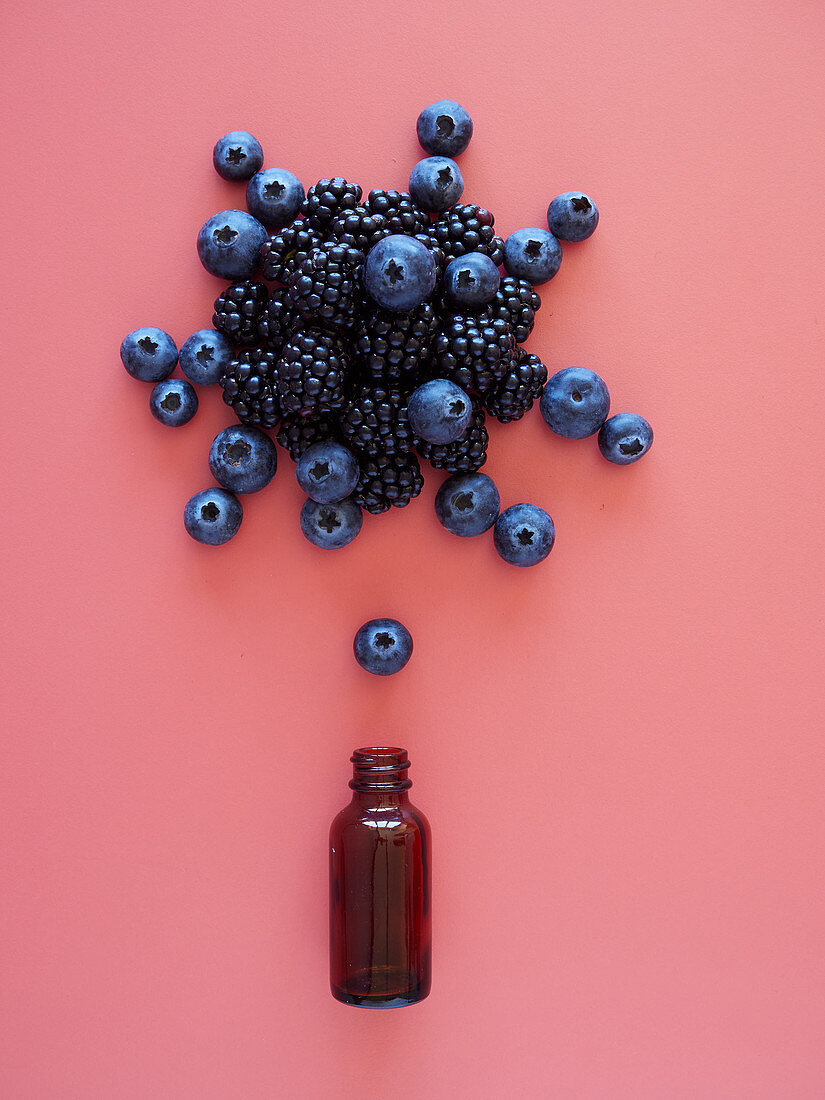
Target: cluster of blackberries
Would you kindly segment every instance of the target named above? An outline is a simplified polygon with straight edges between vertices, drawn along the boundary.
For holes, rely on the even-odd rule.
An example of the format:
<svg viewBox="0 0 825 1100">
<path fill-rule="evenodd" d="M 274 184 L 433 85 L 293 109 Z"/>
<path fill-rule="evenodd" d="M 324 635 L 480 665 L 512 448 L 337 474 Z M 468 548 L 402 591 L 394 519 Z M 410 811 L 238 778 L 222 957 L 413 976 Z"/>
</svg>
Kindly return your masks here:
<svg viewBox="0 0 825 1100">
<path fill-rule="evenodd" d="M 580 191 L 561 194 L 548 207 L 548 229 L 519 229 L 505 241 L 495 233 L 493 214 L 479 205 L 461 202 L 464 182 L 454 159 L 470 141 L 473 121 L 460 105 L 444 100 L 424 109 L 418 120 L 418 138 L 429 156 L 413 167 L 409 191 L 373 190 L 365 197 L 359 185 L 339 177 L 320 180 L 306 192 L 296 176 L 282 169 L 264 169 L 261 145 L 245 131 L 227 134 L 214 146 L 213 163 L 223 178 L 247 181 L 247 211 L 226 210 L 207 220 L 198 236 L 198 253 L 207 271 L 232 282 L 215 298 L 212 327 L 193 334 L 180 349 L 180 366 L 189 381 L 168 378 L 179 356 L 170 336 L 158 329 L 138 329 L 125 338 L 120 352 L 129 373 L 156 384 L 149 404 L 160 422 L 176 426 L 188 422 L 198 409 L 193 385 L 218 384 L 240 423 L 221 432 L 212 444 L 208 464 L 220 486 L 195 495 L 184 510 L 187 530 L 197 540 L 216 546 L 235 535 L 243 514 L 236 494 L 260 490 L 274 476 L 278 455 L 270 431 L 297 465 L 297 477 L 309 497 L 300 515 L 307 539 L 324 548 L 342 547 L 359 533 L 363 511 L 378 513 L 407 505 L 422 489 L 421 461 L 454 475 L 475 476 L 487 459 L 487 417 L 506 423 L 519 420 L 540 397 L 545 420 L 557 433 L 578 438 L 599 431 L 603 453 L 613 461 L 633 462 L 649 449 L 652 433 L 641 417 L 609 431 L 607 389 L 592 371 L 559 372 L 550 383 L 542 360 L 522 347 L 532 331 L 541 302 L 535 287 L 554 277 L 561 261 L 560 241 L 588 238 L 599 220 L 595 203 Z M 532 516 L 511 539 L 495 538 L 500 554 L 516 564 L 533 564 L 552 547 L 552 527 L 527 531 Z M 473 491 L 458 488 L 455 527 L 439 517 L 455 533 L 470 534 Z"/>
</svg>

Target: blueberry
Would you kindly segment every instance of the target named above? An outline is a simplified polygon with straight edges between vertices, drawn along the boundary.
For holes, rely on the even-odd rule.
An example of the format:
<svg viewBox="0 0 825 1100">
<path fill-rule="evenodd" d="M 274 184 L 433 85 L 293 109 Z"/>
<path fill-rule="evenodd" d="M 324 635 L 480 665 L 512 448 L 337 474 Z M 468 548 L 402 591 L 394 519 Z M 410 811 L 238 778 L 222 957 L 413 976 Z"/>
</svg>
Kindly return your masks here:
<svg viewBox="0 0 825 1100">
<path fill-rule="evenodd" d="M 385 618 L 369 620 L 361 626 L 355 636 L 353 647 L 356 659 L 365 670 L 376 675 L 391 675 L 401 670 L 409 661 L 413 648 L 412 636 L 406 628 L 397 620 Z"/>
<path fill-rule="evenodd" d="M 334 441 L 322 441 L 308 446 L 297 461 L 296 472 L 298 483 L 311 499 L 322 504 L 338 502 L 349 496 L 358 483 L 360 472 L 358 463 L 352 452 L 341 444 Z"/>
<path fill-rule="evenodd" d="M 265 227 L 247 212 L 236 210 L 225 210 L 209 218 L 200 229 L 197 241 L 198 254 L 204 268 L 211 274 L 224 279 L 241 280 L 249 278 L 258 267 L 260 248 L 268 236 Z"/>
<path fill-rule="evenodd" d="M 556 238 L 546 230 L 535 228 L 526 228 L 515 231 L 506 239 L 504 251 L 504 267 L 511 276 L 525 279 L 533 285 L 545 283 L 554 277 L 560 266 L 562 258 L 561 246 Z"/>
<path fill-rule="evenodd" d="M 168 377 L 174 369 L 178 359 L 178 351 L 172 338 L 163 330 L 153 327 L 143 327 L 130 332 L 121 343 L 120 354 L 124 367 L 131 376 L 142 381 L 156 383 Z"/>
<path fill-rule="evenodd" d="M 540 400 L 540 410 L 545 423 L 558 435 L 572 439 L 581 439 L 596 433 L 605 421 L 610 407 L 610 396 L 607 386 L 597 373 L 586 368 L 572 367 L 557 372 L 547 382 Z"/>
<path fill-rule="evenodd" d="M 498 291 L 500 280 L 500 273 L 492 259 L 480 252 L 471 252 L 450 261 L 445 270 L 444 279 L 444 286 L 447 297 L 457 306 L 473 308 L 485 305 L 492 301 Z"/>
<path fill-rule="evenodd" d="M 415 435 L 429 443 L 444 444 L 454 442 L 465 435 L 473 418 L 473 408 L 468 394 L 453 382 L 443 378 L 439 378 L 424 383 L 415 390 L 409 399 L 408 414 L 410 425 Z"/>
<path fill-rule="evenodd" d="M 436 494 L 435 507 L 438 520 L 449 532 L 461 537 L 473 537 L 484 533 L 494 525 L 500 511 L 500 497 L 495 483 L 488 475 L 476 472 L 454 474 L 443 483 Z"/>
<path fill-rule="evenodd" d="M 341 548 L 351 542 L 361 530 L 363 519 L 361 508 L 351 498 L 332 503 L 319 503 L 308 498 L 300 511 L 300 524 L 302 532 L 309 542 L 323 549 Z"/>
<path fill-rule="evenodd" d="M 541 508 L 533 504 L 521 503 L 512 506 L 501 513 L 496 521 L 494 531 L 494 541 L 496 552 L 509 564 L 524 567 L 532 566 L 544 560 L 552 550 L 555 539 L 555 529 L 551 517 Z"/>
<path fill-rule="evenodd" d="M 364 285 L 371 297 L 382 307 L 393 312 L 408 312 L 428 299 L 435 286 L 437 275 L 435 262 L 428 248 L 420 240 L 400 234 L 393 234 L 383 239 L 370 250 L 367 256 L 364 271 Z"/>
<path fill-rule="evenodd" d="M 621 413 L 606 420 L 599 431 L 598 442 L 601 453 L 608 461 L 620 465 L 629 465 L 639 460 L 650 450 L 653 440 L 653 429 L 645 418 L 637 414 Z"/>
<path fill-rule="evenodd" d="M 424 211 L 435 213 L 444 211 L 459 201 L 464 189 L 464 181 L 457 164 L 452 160 L 445 157 L 435 156 L 420 160 L 413 168 L 409 180 L 409 192 L 415 203 Z"/>
<path fill-rule="evenodd" d="M 213 150 L 213 164 L 219 175 L 228 180 L 234 181 L 247 180 L 260 170 L 263 163 L 263 151 L 261 145 L 254 136 L 244 131 L 233 131 L 226 134 L 217 141 Z"/>
<path fill-rule="evenodd" d="M 220 432 L 214 439 L 209 452 L 209 467 L 214 477 L 224 488 L 236 493 L 250 493 L 259 491 L 269 484 L 275 474 L 277 463 L 276 447 L 271 438 L 258 428 L 242 425 L 233 425 Z"/>
<path fill-rule="evenodd" d="M 150 396 L 150 412 L 159 422 L 167 426 L 176 427 L 188 423 L 195 415 L 198 409 L 198 399 L 194 389 L 188 381 L 177 379 L 169 379 L 159 382 L 153 389 Z"/>
<path fill-rule="evenodd" d="M 548 208 L 547 215 L 548 225 L 551 231 L 557 238 L 569 242 L 580 242 L 592 235 L 599 221 L 599 212 L 594 202 L 582 192 L 572 191 L 561 194 L 553 199 Z"/>
<path fill-rule="evenodd" d="M 221 488 L 214 487 L 196 494 L 189 499 L 184 510 L 184 523 L 187 531 L 194 540 L 209 545 L 220 545 L 227 542 L 237 533 L 243 518 L 243 510 L 240 501 L 231 493 Z"/>
<path fill-rule="evenodd" d="M 431 104 L 422 111 L 417 120 L 416 128 L 418 140 L 423 149 L 430 154 L 452 157 L 459 155 L 467 148 L 473 133 L 473 122 L 467 111 L 459 104 L 450 100 L 442 100 Z"/>
<path fill-rule="evenodd" d="M 197 331 L 187 339 L 181 347 L 179 357 L 181 369 L 188 379 L 196 385 L 205 386 L 216 384 L 235 356 L 234 342 L 223 333 L 211 328 Z"/>
<path fill-rule="evenodd" d="M 278 168 L 270 168 L 256 173 L 249 181 L 246 192 L 247 205 L 251 214 L 266 226 L 272 229 L 281 229 L 296 218 L 305 197 L 304 187 L 296 176 L 287 170 Z"/>
</svg>

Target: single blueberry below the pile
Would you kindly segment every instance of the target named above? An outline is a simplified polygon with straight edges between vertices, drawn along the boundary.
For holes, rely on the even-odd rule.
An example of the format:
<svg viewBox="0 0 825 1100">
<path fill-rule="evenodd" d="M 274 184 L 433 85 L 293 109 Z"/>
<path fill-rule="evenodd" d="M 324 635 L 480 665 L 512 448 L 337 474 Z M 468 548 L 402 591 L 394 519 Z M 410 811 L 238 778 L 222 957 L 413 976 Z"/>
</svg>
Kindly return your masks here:
<svg viewBox="0 0 825 1100">
<path fill-rule="evenodd" d="M 501 513 L 496 521 L 494 531 L 494 548 L 506 563 L 522 567 L 532 566 L 544 560 L 552 550 L 555 539 L 555 529 L 551 517 L 539 506 L 527 503 L 521 503 L 512 506 Z"/>
<path fill-rule="evenodd" d="M 650 450 L 653 440 L 653 430 L 648 421 L 639 414 L 620 413 L 606 420 L 599 431 L 598 444 L 602 455 L 610 462 L 620 465 L 629 465 L 639 460 Z"/>
<path fill-rule="evenodd" d="M 273 479 L 277 465 L 277 453 L 275 444 L 267 434 L 256 427 L 241 425 L 233 425 L 223 430 L 215 437 L 209 451 L 209 466 L 212 473 L 221 486 L 234 493 L 252 493 L 263 489 Z"/>
<path fill-rule="evenodd" d="M 596 228 L 599 220 L 599 212 L 593 200 L 580 191 L 568 191 L 554 198 L 549 205 L 547 215 L 549 229 L 557 238 L 569 242 L 578 242 L 590 237 Z"/>
<path fill-rule="evenodd" d="M 412 636 L 405 626 L 396 620 L 388 618 L 381 618 L 368 621 L 361 626 L 355 636 L 353 647 L 356 659 L 362 668 L 375 675 L 390 675 L 398 672 L 407 664 L 412 654 L 413 646 Z"/>
<path fill-rule="evenodd" d="M 125 368 L 130 375 L 140 381 L 155 383 L 167 378 L 173 370 L 178 360 L 178 350 L 170 335 L 163 330 L 153 327 L 143 327 L 132 331 L 123 339 L 120 349 L 120 357 Z"/>
<path fill-rule="evenodd" d="M 473 309 L 486 305 L 493 301 L 498 291 L 500 283 L 500 273 L 494 262 L 486 254 L 475 252 L 451 260 L 445 269 L 444 278 L 444 290 L 447 297 L 455 306 Z"/>
<path fill-rule="evenodd" d="M 409 399 L 408 412 L 409 421 L 415 435 L 429 443 L 438 444 L 449 444 L 459 439 L 467 432 L 473 417 L 473 409 L 469 395 L 456 384 L 444 378 L 437 378 L 424 383 L 415 390 Z"/>
<path fill-rule="evenodd" d="M 196 385 L 205 386 L 216 384 L 231 362 L 235 353 L 233 341 L 226 335 L 212 328 L 199 330 L 191 335 L 180 348 L 179 358 L 181 369 L 188 379 Z"/>
<path fill-rule="evenodd" d="M 450 158 L 435 156 L 420 160 L 412 169 L 409 180 L 409 191 L 412 198 L 422 210 L 432 213 L 439 213 L 446 210 L 458 202 L 464 190 L 464 181 L 458 165 Z"/>
<path fill-rule="evenodd" d="M 416 128 L 419 144 L 428 154 L 455 157 L 467 148 L 473 133 L 473 121 L 467 111 L 457 102 L 449 100 L 442 100 L 433 103 L 423 109 L 417 119 Z"/>
<path fill-rule="evenodd" d="M 545 423 L 557 434 L 568 439 L 583 439 L 598 432 L 607 417 L 610 405 L 610 396 L 608 388 L 602 378 L 595 372 L 587 368 L 571 367 L 559 371 L 548 380 L 540 399 L 540 411 Z"/>
<path fill-rule="evenodd" d="M 360 472 L 358 463 L 352 452 L 346 447 L 336 441 L 322 441 L 308 447 L 299 458 L 296 468 L 296 476 L 299 484 L 311 499 L 322 504 L 339 502 L 350 495 L 358 483 Z"/>
<path fill-rule="evenodd" d="M 394 234 L 383 239 L 370 250 L 364 268 L 364 285 L 369 295 L 386 310 L 406 313 L 427 300 L 434 290 L 437 276 L 435 262 L 429 250 L 421 241 L 401 234 Z"/>
<path fill-rule="evenodd" d="M 198 254 L 202 264 L 209 273 L 221 278 L 239 280 L 248 279 L 258 267 L 261 246 L 268 238 L 264 226 L 247 212 L 238 210 L 225 210 L 209 218 L 200 229 L 197 241 Z"/>
<path fill-rule="evenodd" d="M 562 258 L 561 246 L 556 238 L 546 230 L 535 228 L 524 228 L 516 231 L 507 238 L 504 248 L 504 267 L 511 276 L 524 279 L 532 285 L 540 285 L 552 279 L 559 269 Z"/>
<path fill-rule="evenodd" d="M 435 500 L 435 509 L 438 520 L 446 530 L 460 537 L 475 537 L 489 530 L 495 523 L 500 511 L 500 496 L 494 481 L 488 475 L 477 472 L 454 475 L 446 479 L 437 492 Z"/>
<path fill-rule="evenodd" d="M 263 163 L 263 153 L 262 146 L 254 136 L 245 131 L 232 131 L 222 136 L 216 143 L 213 150 L 213 165 L 220 176 L 227 180 L 234 181 L 247 180 L 259 171 Z"/>
<path fill-rule="evenodd" d="M 196 414 L 198 407 L 198 399 L 194 389 L 188 381 L 179 379 L 168 379 L 157 383 L 150 395 L 150 410 L 155 419 L 166 426 L 175 427 L 188 423 Z"/>
<path fill-rule="evenodd" d="M 323 549 L 337 549 L 349 544 L 360 532 L 363 521 L 363 515 L 360 507 L 350 499 L 329 503 L 319 503 L 308 498 L 300 512 L 300 524 L 302 532 L 309 542 Z"/>
<path fill-rule="evenodd" d="M 273 230 L 283 228 L 295 219 L 305 198 L 304 188 L 300 181 L 293 173 L 281 168 L 270 168 L 258 172 L 249 180 L 246 191 L 246 198 L 250 213 L 263 224 Z"/>
<path fill-rule="evenodd" d="M 184 523 L 187 531 L 192 538 L 207 545 L 222 545 L 231 539 L 237 532 L 241 524 L 243 516 L 242 505 L 235 495 L 221 488 L 213 487 L 193 495 L 184 507 Z"/>
</svg>

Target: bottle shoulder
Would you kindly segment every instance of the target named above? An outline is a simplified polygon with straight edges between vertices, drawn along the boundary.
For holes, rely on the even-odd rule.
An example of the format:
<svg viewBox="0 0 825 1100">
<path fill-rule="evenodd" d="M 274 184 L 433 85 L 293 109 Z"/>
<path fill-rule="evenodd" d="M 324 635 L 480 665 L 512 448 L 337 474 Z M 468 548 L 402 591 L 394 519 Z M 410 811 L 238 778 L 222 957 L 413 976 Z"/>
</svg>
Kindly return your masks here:
<svg viewBox="0 0 825 1100">
<path fill-rule="evenodd" d="M 429 821 L 420 809 L 408 801 L 400 805 L 366 805 L 353 801 L 342 809 L 333 819 L 330 829 L 331 836 L 341 835 L 345 831 L 386 827 L 391 827 L 408 832 L 421 832 L 427 835 L 430 831 Z"/>
</svg>

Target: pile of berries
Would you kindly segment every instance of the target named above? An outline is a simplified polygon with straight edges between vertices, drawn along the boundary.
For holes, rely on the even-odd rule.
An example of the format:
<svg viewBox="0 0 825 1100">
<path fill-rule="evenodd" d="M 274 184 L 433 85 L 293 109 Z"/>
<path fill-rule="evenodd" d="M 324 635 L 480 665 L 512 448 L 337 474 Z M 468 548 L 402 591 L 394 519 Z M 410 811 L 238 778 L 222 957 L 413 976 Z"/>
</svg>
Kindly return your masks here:
<svg viewBox="0 0 825 1100">
<path fill-rule="evenodd" d="M 424 109 L 417 121 L 418 138 L 427 156 L 412 168 L 408 191 L 372 190 L 365 196 L 360 185 L 339 177 L 321 180 L 306 190 L 289 170 L 263 167 L 262 146 L 248 132 L 231 132 L 216 142 L 212 162 L 222 178 L 246 182 L 247 211 L 225 210 L 208 219 L 198 234 L 198 254 L 206 270 L 229 283 L 214 300 L 211 326 L 192 334 L 178 351 L 169 334 L 157 328 L 136 329 L 122 341 L 121 358 L 131 376 L 153 383 L 150 411 L 163 424 L 180 427 L 198 412 L 197 386 L 218 385 L 239 423 L 218 433 L 209 450 L 209 467 L 218 485 L 192 496 L 183 513 L 190 536 L 209 545 L 223 544 L 236 534 L 244 514 L 238 495 L 260 490 L 270 482 L 278 466 L 276 439 L 296 465 L 297 479 L 308 496 L 299 518 L 306 539 L 323 548 L 341 548 L 358 535 L 365 511 L 373 514 L 408 505 L 423 489 L 422 463 L 450 474 L 436 495 L 436 515 L 447 530 L 466 538 L 494 528 L 494 546 L 505 562 L 528 567 L 546 558 L 554 543 L 553 521 L 538 505 L 518 504 L 501 512 L 497 487 L 480 471 L 487 458 L 489 416 L 503 423 L 518 421 L 538 400 L 544 421 L 556 434 L 575 439 L 597 434 L 601 452 L 610 462 L 629 464 L 644 456 L 653 441 L 649 423 L 634 413 L 608 417 L 610 398 L 604 381 L 590 369 L 568 368 L 549 378 L 543 362 L 524 348 L 541 304 L 536 288 L 554 277 L 562 260 L 561 241 L 582 241 L 593 233 L 600 217 L 594 201 L 580 191 L 562 193 L 548 205 L 547 228 L 521 228 L 504 240 L 495 233 L 494 216 L 482 206 L 463 202 L 464 180 L 455 160 L 472 138 L 473 122 L 461 105 L 445 99 Z M 179 361 L 185 379 L 169 377 Z"/>
</svg>

